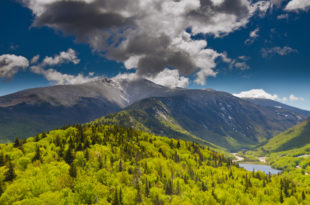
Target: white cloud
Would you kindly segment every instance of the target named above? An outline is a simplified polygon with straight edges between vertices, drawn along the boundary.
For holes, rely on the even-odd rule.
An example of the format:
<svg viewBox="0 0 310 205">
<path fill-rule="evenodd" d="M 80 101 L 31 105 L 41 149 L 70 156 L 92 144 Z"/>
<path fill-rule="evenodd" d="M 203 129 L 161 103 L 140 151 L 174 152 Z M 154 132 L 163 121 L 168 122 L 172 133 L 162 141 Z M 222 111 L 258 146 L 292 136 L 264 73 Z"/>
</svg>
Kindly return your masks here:
<svg viewBox="0 0 310 205">
<path fill-rule="evenodd" d="M 24 70 L 29 66 L 29 62 L 26 58 L 22 56 L 18 56 L 10 54 L 0 55 L 0 78 L 4 78 L 9 79 L 13 77 L 20 69 Z"/>
<path fill-rule="evenodd" d="M 146 78 L 149 80 L 157 84 L 172 88 L 178 87 L 182 87 L 183 88 L 187 87 L 189 83 L 189 79 L 185 77 L 179 75 L 179 72 L 176 70 L 164 69 L 163 71 L 158 74 L 154 77 L 150 78 Z"/>
<path fill-rule="evenodd" d="M 75 84 L 79 84 L 99 79 L 99 77 L 94 77 L 93 75 L 85 76 L 82 74 L 75 75 L 65 74 L 59 72 L 53 69 L 44 69 L 39 66 L 31 66 L 30 68 L 32 72 L 42 75 L 49 81 L 58 85 Z"/>
<path fill-rule="evenodd" d="M 265 90 L 261 89 L 254 89 L 250 90 L 241 92 L 238 94 L 232 94 L 235 96 L 241 98 L 254 98 L 267 99 L 279 101 L 286 102 L 289 100 L 292 101 L 304 101 L 304 98 L 300 97 L 296 97 L 294 94 L 290 94 L 289 97 L 284 97 L 280 98 L 277 94 L 271 94 L 266 92 Z"/>
<path fill-rule="evenodd" d="M 42 65 L 50 65 L 48 66 L 59 65 L 65 63 L 69 63 L 71 62 L 75 64 L 77 64 L 81 61 L 77 58 L 77 55 L 75 51 L 73 49 L 69 48 L 67 51 L 63 51 L 53 57 L 45 57 L 43 61 L 42 60 Z"/>
<path fill-rule="evenodd" d="M 288 19 L 289 17 L 289 15 L 287 14 L 280 14 L 282 15 L 278 15 L 277 18 L 277 19 L 281 20 L 284 19 Z"/>
<path fill-rule="evenodd" d="M 189 79 L 180 75 L 177 70 L 164 69 L 164 70 L 155 76 L 153 77 L 146 77 L 145 79 L 149 80 L 159 85 L 160 85 L 172 88 L 180 87 L 184 88 L 188 86 L 189 83 Z M 130 80 L 134 80 L 140 78 L 137 73 L 121 73 L 112 78 L 113 80 L 117 81 L 125 79 Z"/>
<path fill-rule="evenodd" d="M 282 101 L 287 102 L 288 100 L 288 98 L 287 97 L 283 97 L 282 100 Z"/>
<path fill-rule="evenodd" d="M 258 34 L 260 30 L 258 27 L 256 29 L 250 32 L 249 36 L 245 41 L 244 43 L 248 45 L 252 44 L 255 40 L 255 39 L 259 37 L 259 34 Z"/>
<path fill-rule="evenodd" d="M 304 10 L 308 10 L 310 7 L 310 1 L 308 0 L 292 0 L 286 5 L 285 10 L 288 11 L 293 11 Z"/>
<path fill-rule="evenodd" d="M 274 94 L 274 95 L 268 93 L 262 89 L 251 89 L 253 90 L 244 91 L 238 94 L 232 94 L 235 96 L 241 98 L 260 98 L 273 100 L 277 100 L 279 99 L 278 95 Z"/>
<path fill-rule="evenodd" d="M 291 53 L 295 53 L 299 52 L 297 50 L 292 48 L 288 46 L 281 47 L 275 46 L 277 47 L 267 48 L 263 48 L 261 49 L 261 53 L 262 57 L 266 58 L 276 54 L 277 55 L 283 56 L 287 55 Z"/>
<path fill-rule="evenodd" d="M 39 61 L 40 55 L 38 55 L 34 56 L 31 60 L 31 64 L 35 64 Z"/>
<path fill-rule="evenodd" d="M 293 94 L 292 93 L 289 97 L 290 101 L 303 101 L 304 99 L 305 98 L 299 97 L 297 97 Z"/>
<path fill-rule="evenodd" d="M 37 55 L 32 58 L 31 63 L 37 65 L 33 65 L 30 67 L 30 71 L 37 74 L 42 75 L 49 81 L 53 83 L 54 84 L 60 85 L 71 84 L 79 84 L 84 83 L 90 81 L 99 79 L 99 77 L 96 77 L 94 73 L 92 72 L 89 73 L 87 77 L 82 74 L 73 75 L 69 74 L 64 74 L 52 68 L 45 69 L 48 67 L 53 65 L 55 66 L 60 65 L 64 63 L 69 63 L 78 64 L 80 61 L 77 56 L 76 52 L 72 49 L 71 48 L 66 51 L 63 51 L 53 57 L 45 57 L 40 63 L 39 61 L 40 55 Z"/>
<path fill-rule="evenodd" d="M 78 41 L 88 42 L 94 51 L 103 52 L 108 59 L 123 62 L 127 69 L 135 69 L 143 77 L 153 78 L 162 72 L 168 67 L 176 69 L 181 77 L 196 74 L 195 83 L 204 84 L 209 76 L 216 76 L 216 59 L 224 54 L 208 47 L 206 40 L 198 40 L 190 38 L 194 35 L 203 33 L 208 36 L 221 37 L 246 26 L 252 17 L 257 14 L 263 17 L 271 5 L 269 1 L 233 0 L 214 0 L 210 1 L 190 0 L 134 0 L 130 1 L 118 0 L 106 0 L 102 3 L 94 0 L 22 0 L 25 6 L 32 10 L 35 18 L 33 26 L 47 26 L 62 31 L 66 34 L 75 35 Z M 54 58 L 46 60 L 51 65 L 55 65 L 58 61 Z M 247 67 L 239 63 L 237 66 L 243 69 Z M 76 7 L 75 12 L 66 11 Z M 191 33 L 185 32 L 191 27 Z"/>
</svg>

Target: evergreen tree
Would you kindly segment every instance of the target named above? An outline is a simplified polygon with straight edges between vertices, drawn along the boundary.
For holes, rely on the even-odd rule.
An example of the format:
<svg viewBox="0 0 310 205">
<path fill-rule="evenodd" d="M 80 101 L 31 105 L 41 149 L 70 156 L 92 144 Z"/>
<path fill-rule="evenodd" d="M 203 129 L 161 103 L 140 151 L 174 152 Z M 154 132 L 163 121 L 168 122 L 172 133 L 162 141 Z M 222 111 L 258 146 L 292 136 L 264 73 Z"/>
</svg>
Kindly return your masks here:
<svg viewBox="0 0 310 205">
<path fill-rule="evenodd" d="M 280 203 L 283 203 L 284 202 L 282 190 L 281 189 L 280 196 Z"/>
<path fill-rule="evenodd" d="M 16 139 L 15 139 L 13 147 L 15 147 L 16 148 L 20 146 L 20 142 L 17 136 Z"/>
<path fill-rule="evenodd" d="M 116 188 L 115 190 L 114 197 L 112 205 L 120 205 L 118 194 L 118 192 Z"/>
<path fill-rule="evenodd" d="M 5 162 L 3 153 L 0 153 L 0 167 L 5 165 Z"/>
<path fill-rule="evenodd" d="M 42 161 L 41 156 L 40 147 L 38 146 L 36 146 L 36 150 L 35 155 L 32 160 L 32 162 L 39 160 Z"/>
<path fill-rule="evenodd" d="M 122 190 L 120 187 L 119 194 L 119 203 L 122 205 L 123 203 L 123 197 Z"/>
<path fill-rule="evenodd" d="M 141 185 L 137 184 L 137 190 L 136 199 L 136 203 L 141 203 L 142 202 L 142 198 L 140 186 Z"/>
<path fill-rule="evenodd" d="M 76 178 L 77 174 L 77 169 L 75 165 L 73 164 L 70 165 L 69 173 L 72 178 Z"/>
<path fill-rule="evenodd" d="M 306 198 L 305 191 L 302 191 L 302 200 L 306 200 L 304 199 Z"/>
<path fill-rule="evenodd" d="M 70 145 L 66 152 L 65 157 L 65 159 L 63 160 L 65 160 L 67 164 L 71 165 L 74 160 L 74 158 Z"/>
<path fill-rule="evenodd" d="M 4 177 L 5 175 L 4 181 L 13 181 L 13 180 L 16 176 L 14 169 L 14 166 L 10 160 L 9 163 L 7 172 L 5 172 Z"/>
<path fill-rule="evenodd" d="M 147 196 L 148 197 L 150 193 L 150 185 L 147 179 L 145 181 L 145 196 Z"/>
<path fill-rule="evenodd" d="M 84 156 L 87 161 L 89 161 L 89 152 L 87 148 L 84 153 Z"/>
<path fill-rule="evenodd" d="M 123 164 L 121 159 L 119 162 L 119 172 L 123 171 Z"/>
</svg>

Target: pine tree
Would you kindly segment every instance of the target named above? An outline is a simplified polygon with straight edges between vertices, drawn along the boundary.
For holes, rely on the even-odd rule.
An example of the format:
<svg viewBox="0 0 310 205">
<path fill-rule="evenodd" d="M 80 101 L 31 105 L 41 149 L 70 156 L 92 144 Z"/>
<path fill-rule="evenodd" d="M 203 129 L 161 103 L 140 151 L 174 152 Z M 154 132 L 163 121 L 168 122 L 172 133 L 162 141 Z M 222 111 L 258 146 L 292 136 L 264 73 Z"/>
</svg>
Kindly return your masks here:
<svg viewBox="0 0 310 205">
<path fill-rule="evenodd" d="M 40 140 L 39 135 L 36 135 L 34 140 L 36 141 L 34 142 L 38 142 Z"/>
<path fill-rule="evenodd" d="M 35 155 L 32 160 L 32 162 L 39 160 L 42 161 L 41 156 L 40 147 L 38 146 L 36 146 L 36 151 Z"/>
<path fill-rule="evenodd" d="M 148 197 L 150 193 L 150 185 L 147 179 L 145 181 L 145 196 L 147 196 Z"/>
<path fill-rule="evenodd" d="M 142 202 L 142 198 L 141 193 L 140 186 L 138 183 L 137 188 L 136 202 L 137 203 L 141 203 Z"/>
<path fill-rule="evenodd" d="M 72 178 L 76 178 L 77 174 L 77 170 L 75 165 L 73 164 L 70 165 L 69 173 Z"/>
<path fill-rule="evenodd" d="M 118 194 L 118 192 L 116 188 L 115 190 L 114 197 L 112 205 L 120 205 Z"/>
<path fill-rule="evenodd" d="M 180 141 L 178 140 L 177 144 L 177 148 L 180 149 L 181 145 L 180 146 Z"/>
<path fill-rule="evenodd" d="M 0 182 L 0 198 L 1 196 L 4 192 L 2 185 L 2 182 Z"/>
<path fill-rule="evenodd" d="M 177 181 L 177 187 L 176 194 L 179 195 L 180 195 L 181 192 L 180 187 L 179 181 Z"/>
<path fill-rule="evenodd" d="M 282 190 L 281 189 L 280 196 L 280 203 L 283 203 L 284 202 Z"/>
<path fill-rule="evenodd" d="M 169 179 L 166 184 L 165 187 L 165 194 L 168 195 L 172 195 L 173 191 L 173 183 L 171 179 Z"/>
<path fill-rule="evenodd" d="M 72 153 L 72 152 L 70 145 L 66 152 L 65 157 L 65 159 L 63 160 L 65 160 L 67 164 L 71 165 L 74 160 L 74 157 Z"/>
<path fill-rule="evenodd" d="M 4 181 L 13 181 L 13 180 L 16 176 L 14 169 L 14 165 L 10 162 L 12 161 L 9 161 L 8 169 L 7 172 L 3 175 L 5 176 Z"/>
<path fill-rule="evenodd" d="M 5 161 L 4 158 L 3 153 L 0 153 L 0 167 L 5 165 Z"/>
<path fill-rule="evenodd" d="M 305 200 L 306 196 L 305 195 L 305 191 L 302 191 L 302 200 Z"/>
<path fill-rule="evenodd" d="M 20 146 L 20 142 L 18 138 L 19 137 L 16 137 L 13 147 L 17 148 L 18 147 Z"/>
<path fill-rule="evenodd" d="M 123 164 L 121 159 L 119 162 L 119 172 L 123 171 Z"/>
<path fill-rule="evenodd" d="M 102 169 L 103 167 L 102 157 L 100 156 L 98 157 L 99 167 L 97 168 Z"/>
<path fill-rule="evenodd" d="M 122 205 L 123 203 L 123 197 L 122 190 L 120 187 L 119 194 L 119 203 Z"/>
<path fill-rule="evenodd" d="M 89 161 L 89 152 L 87 148 L 84 153 L 84 156 L 87 161 Z"/>
</svg>

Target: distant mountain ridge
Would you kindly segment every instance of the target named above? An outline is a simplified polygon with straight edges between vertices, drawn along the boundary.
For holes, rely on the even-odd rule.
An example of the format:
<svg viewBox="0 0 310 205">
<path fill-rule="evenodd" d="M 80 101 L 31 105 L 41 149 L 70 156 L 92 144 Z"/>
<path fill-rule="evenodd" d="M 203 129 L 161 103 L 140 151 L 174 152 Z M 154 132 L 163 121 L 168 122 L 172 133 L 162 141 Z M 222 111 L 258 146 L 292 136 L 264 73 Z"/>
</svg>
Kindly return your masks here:
<svg viewBox="0 0 310 205">
<path fill-rule="evenodd" d="M 66 125 L 81 123 L 85 123 L 100 117 L 106 114 L 119 111 L 135 101 L 151 96 L 159 96 L 171 89 L 158 85 L 144 79 L 114 81 L 110 79 L 104 78 L 103 79 L 82 84 L 74 85 L 61 85 L 30 89 L 0 97 L 0 137 L 13 139 L 17 136 L 24 137 L 35 135 L 35 134 Z"/>
<path fill-rule="evenodd" d="M 152 132 L 156 134 L 174 137 L 181 137 L 182 139 L 193 140 L 199 138 L 203 140 L 231 150 L 237 150 L 241 148 L 248 148 L 267 141 L 268 139 L 286 129 L 293 126 L 298 122 L 306 118 L 305 116 L 286 109 L 277 109 L 270 107 L 260 106 L 242 99 L 235 97 L 228 93 L 209 90 L 179 90 L 168 93 L 166 96 L 148 98 L 137 102 L 118 113 L 108 115 L 96 121 L 104 123 L 113 124 L 129 127 L 135 127 L 142 130 Z"/>
<path fill-rule="evenodd" d="M 293 126 L 308 117 L 302 113 L 297 113 L 291 109 L 281 109 L 261 105 L 238 98 L 228 93 L 216 91 L 211 89 L 195 90 L 180 88 L 173 89 L 159 85 L 144 79 L 128 80 L 124 79 L 116 81 L 104 78 L 100 80 L 77 85 L 63 85 L 31 89 L 0 97 L 0 137 L 13 139 L 17 136 L 22 138 L 67 125 L 88 122 L 106 115 L 104 123 L 117 124 L 124 126 L 133 126 L 142 130 L 171 137 L 175 137 L 227 148 L 232 150 L 247 147 L 255 146 L 265 141 L 275 135 Z"/>
<path fill-rule="evenodd" d="M 310 117 L 310 111 L 305 110 L 301 109 L 291 106 L 281 103 L 280 102 L 268 99 L 258 98 L 242 98 L 258 105 L 270 107 L 273 107 L 279 109 L 284 109 L 293 111 L 299 114 L 301 114 L 305 116 Z"/>
</svg>

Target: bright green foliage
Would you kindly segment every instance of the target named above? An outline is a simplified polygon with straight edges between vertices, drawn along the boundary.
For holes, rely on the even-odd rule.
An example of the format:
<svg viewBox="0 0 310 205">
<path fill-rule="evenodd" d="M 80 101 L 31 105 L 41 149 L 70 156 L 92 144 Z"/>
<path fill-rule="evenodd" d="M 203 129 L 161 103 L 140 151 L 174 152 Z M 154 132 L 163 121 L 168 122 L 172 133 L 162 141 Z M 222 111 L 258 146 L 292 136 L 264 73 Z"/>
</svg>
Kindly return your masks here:
<svg viewBox="0 0 310 205">
<path fill-rule="evenodd" d="M 269 152 L 276 152 L 289 150 L 299 148 L 305 146 L 305 145 L 310 143 L 310 119 L 307 120 L 284 132 L 276 136 L 269 140 L 267 144 L 263 146 L 263 150 Z"/>
<path fill-rule="evenodd" d="M 293 176 L 269 176 L 261 172 L 253 173 L 239 168 L 221 154 L 214 152 L 195 143 L 155 136 L 137 130 L 124 128 L 111 125 L 91 124 L 83 126 L 74 126 L 61 130 L 54 130 L 47 134 L 38 136 L 19 143 L 19 147 L 14 147 L 14 144 L 0 145 L 0 160 L 2 156 L 2 164 L 0 168 L 0 204 L 109 204 L 232 204 L 280 204 L 283 200 L 283 204 L 309 204 L 310 198 L 310 188 L 308 183 L 296 180 Z M 13 173 L 14 177 L 6 180 L 7 173 Z"/>
</svg>

